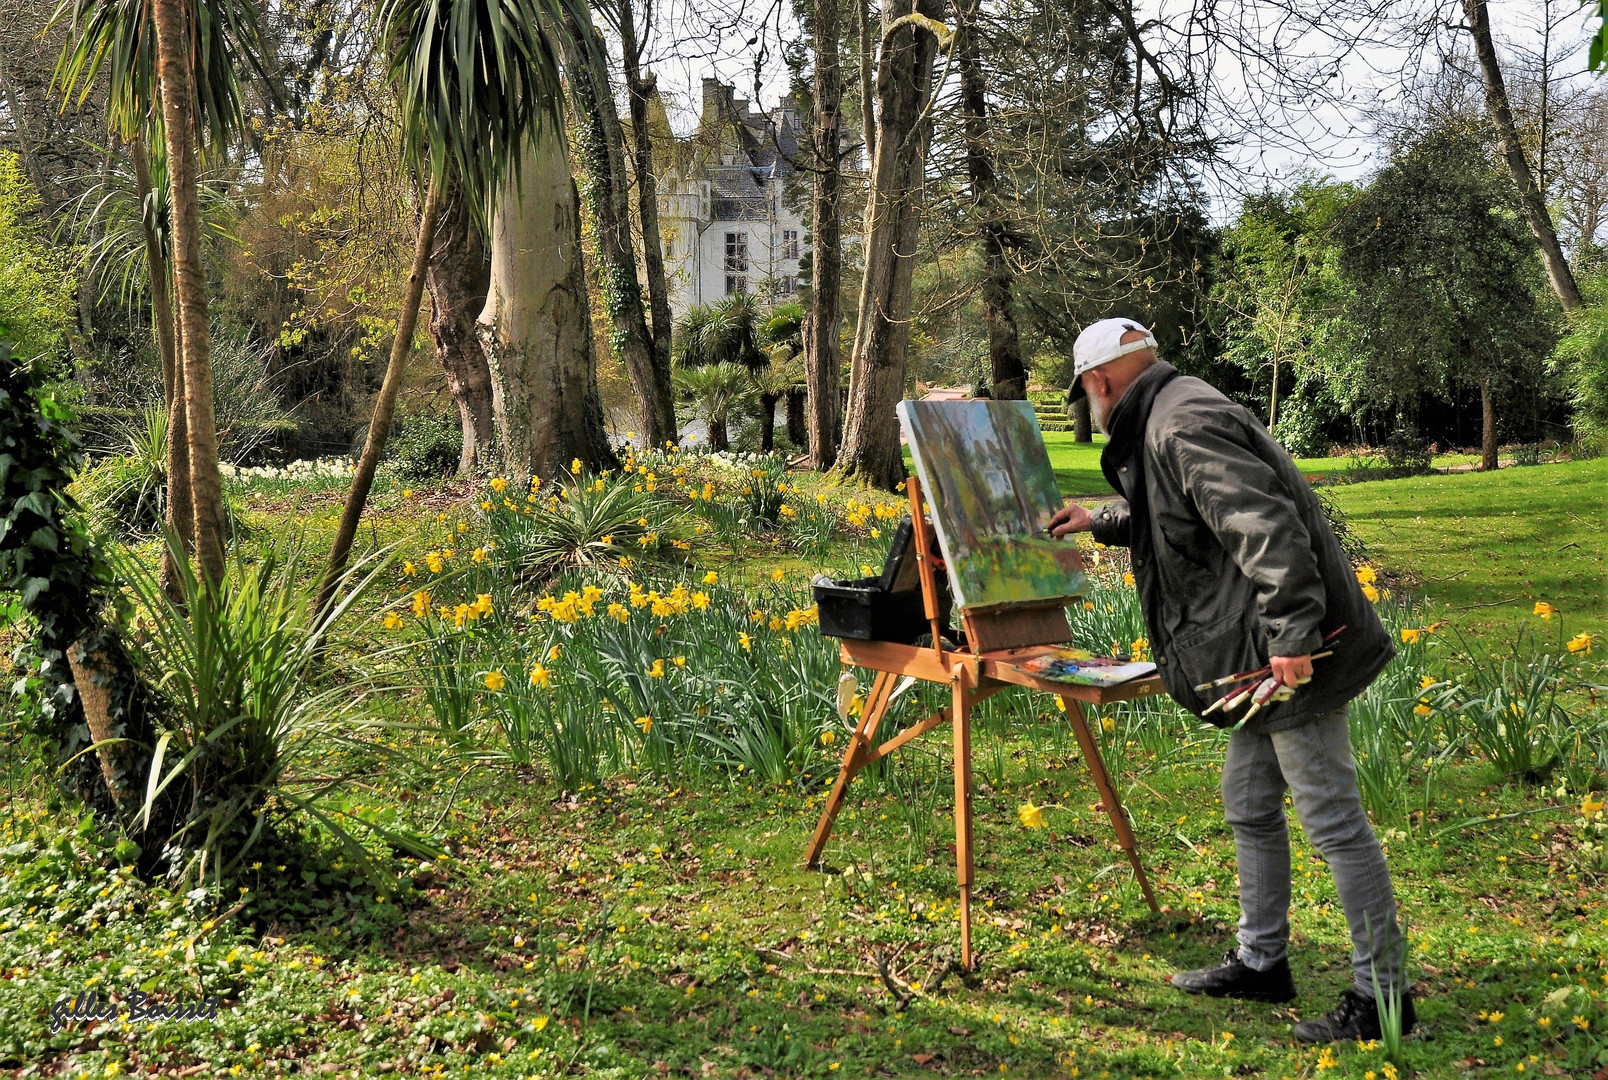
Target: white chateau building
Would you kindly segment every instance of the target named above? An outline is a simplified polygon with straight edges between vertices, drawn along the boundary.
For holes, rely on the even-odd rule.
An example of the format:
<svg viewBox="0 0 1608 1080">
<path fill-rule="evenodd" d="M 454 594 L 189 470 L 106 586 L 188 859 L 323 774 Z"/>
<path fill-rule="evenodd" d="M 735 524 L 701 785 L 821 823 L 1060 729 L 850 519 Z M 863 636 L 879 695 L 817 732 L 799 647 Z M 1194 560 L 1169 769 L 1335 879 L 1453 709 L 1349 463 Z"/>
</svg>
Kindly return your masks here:
<svg viewBox="0 0 1608 1080">
<path fill-rule="evenodd" d="M 658 179 L 660 221 L 670 305 L 677 319 L 693 306 L 713 303 L 735 293 L 751 293 L 774 301 L 798 291 L 799 259 L 804 250 L 802 215 L 788 206 L 787 186 L 795 171 L 789 159 L 798 157 L 802 123 L 795 105 L 786 101 L 770 112 L 757 111 L 728 84 L 705 77 L 702 88 L 702 111 L 697 134 L 679 142 L 677 154 Z"/>
</svg>

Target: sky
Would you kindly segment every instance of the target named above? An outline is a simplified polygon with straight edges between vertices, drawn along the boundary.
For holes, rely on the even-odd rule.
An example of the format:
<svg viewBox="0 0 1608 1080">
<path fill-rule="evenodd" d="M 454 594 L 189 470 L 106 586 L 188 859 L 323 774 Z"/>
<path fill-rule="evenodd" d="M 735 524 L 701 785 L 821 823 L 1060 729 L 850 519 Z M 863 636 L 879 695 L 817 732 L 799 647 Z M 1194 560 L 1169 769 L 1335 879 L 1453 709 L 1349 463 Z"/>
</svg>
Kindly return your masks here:
<svg viewBox="0 0 1608 1080">
<path fill-rule="evenodd" d="M 1379 139 L 1373 117 L 1400 97 L 1404 86 L 1433 72 L 1443 49 L 1469 41 L 1466 34 L 1448 28 L 1461 14 L 1456 0 L 1396 0 L 1402 12 L 1421 22 L 1416 42 L 1393 20 L 1386 29 L 1351 18 L 1331 31 L 1278 22 L 1270 0 L 1223 0 L 1212 7 L 1238 15 L 1243 37 L 1255 48 L 1219 51 L 1210 62 L 1212 81 L 1219 91 L 1214 126 L 1224 141 L 1223 161 L 1203 177 L 1214 219 L 1231 220 L 1244 193 L 1281 185 L 1298 173 L 1315 171 L 1346 179 L 1363 179 L 1379 166 Z M 783 50 L 799 35 L 788 0 L 661 0 L 660 21 L 651 40 L 649 61 L 678 132 L 696 125 L 702 78 L 712 75 L 735 85 L 738 96 L 754 98 L 757 69 L 760 104 L 771 108 L 787 91 L 790 80 Z M 1576 0 L 1488 0 L 1499 56 L 1509 64 L 1522 52 L 1539 53 L 1543 44 L 1541 11 L 1551 8 L 1553 25 L 1549 46 L 1565 88 L 1593 79 L 1585 70 L 1585 47 L 1596 24 Z M 1258 51 L 1277 42 L 1283 67 L 1294 56 L 1297 67 L 1312 74 L 1310 82 L 1271 79 Z M 1140 10 L 1184 28 L 1194 0 L 1143 0 Z M 1157 32 L 1151 46 L 1161 57 L 1177 62 L 1184 47 L 1180 36 Z M 1335 13 L 1391 0 L 1324 0 L 1298 6 Z M 1424 15 L 1438 6 L 1443 16 L 1438 26 L 1423 25 Z M 1359 35 L 1367 40 L 1342 51 L 1336 42 Z"/>
</svg>

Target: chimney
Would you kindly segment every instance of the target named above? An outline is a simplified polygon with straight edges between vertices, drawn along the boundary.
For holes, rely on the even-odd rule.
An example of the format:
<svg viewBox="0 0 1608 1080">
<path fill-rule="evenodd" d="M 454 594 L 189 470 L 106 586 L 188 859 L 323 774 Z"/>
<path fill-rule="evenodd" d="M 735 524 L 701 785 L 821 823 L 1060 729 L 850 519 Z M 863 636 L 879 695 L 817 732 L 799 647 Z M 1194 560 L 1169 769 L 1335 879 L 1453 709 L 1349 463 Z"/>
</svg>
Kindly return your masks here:
<svg viewBox="0 0 1608 1080">
<path fill-rule="evenodd" d="M 718 120 L 730 106 L 732 87 L 721 83 L 716 77 L 703 77 L 702 82 L 702 97 L 703 121 L 708 122 Z"/>
</svg>

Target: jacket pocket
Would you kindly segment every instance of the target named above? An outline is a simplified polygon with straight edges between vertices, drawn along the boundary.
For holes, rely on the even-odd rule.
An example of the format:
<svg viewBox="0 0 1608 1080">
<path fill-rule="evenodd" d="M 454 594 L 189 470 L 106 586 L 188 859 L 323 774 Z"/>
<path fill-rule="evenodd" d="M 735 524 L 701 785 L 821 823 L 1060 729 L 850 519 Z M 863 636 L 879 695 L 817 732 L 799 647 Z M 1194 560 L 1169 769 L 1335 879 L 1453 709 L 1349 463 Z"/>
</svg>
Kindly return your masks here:
<svg viewBox="0 0 1608 1080">
<path fill-rule="evenodd" d="M 1255 612 L 1253 608 L 1232 613 L 1210 623 L 1177 636 L 1171 646 L 1171 663 L 1163 667 L 1163 680 L 1170 695 L 1197 715 L 1225 692 L 1226 688 L 1196 691 L 1195 686 L 1229 675 L 1254 669 L 1266 663 L 1266 648 Z M 1214 722 L 1221 716 L 1213 713 Z"/>
</svg>

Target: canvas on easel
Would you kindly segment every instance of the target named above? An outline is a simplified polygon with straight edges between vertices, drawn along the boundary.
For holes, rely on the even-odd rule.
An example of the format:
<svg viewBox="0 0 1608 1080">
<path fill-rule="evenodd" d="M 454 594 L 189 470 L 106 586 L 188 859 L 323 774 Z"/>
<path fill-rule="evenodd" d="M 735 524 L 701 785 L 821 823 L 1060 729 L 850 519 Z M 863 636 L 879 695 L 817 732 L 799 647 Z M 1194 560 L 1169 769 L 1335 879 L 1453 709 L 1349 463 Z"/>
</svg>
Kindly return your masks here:
<svg viewBox="0 0 1608 1080">
<path fill-rule="evenodd" d="M 1077 547 L 1054 538 L 1047 529 L 1051 518 L 1061 505 L 1061 498 L 1031 403 L 1023 401 L 906 401 L 896 407 L 932 514 L 934 526 L 960 608 L 978 612 L 1018 607 L 1068 603 L 1083 592 L 1087 584 Z"/>
</svg>

